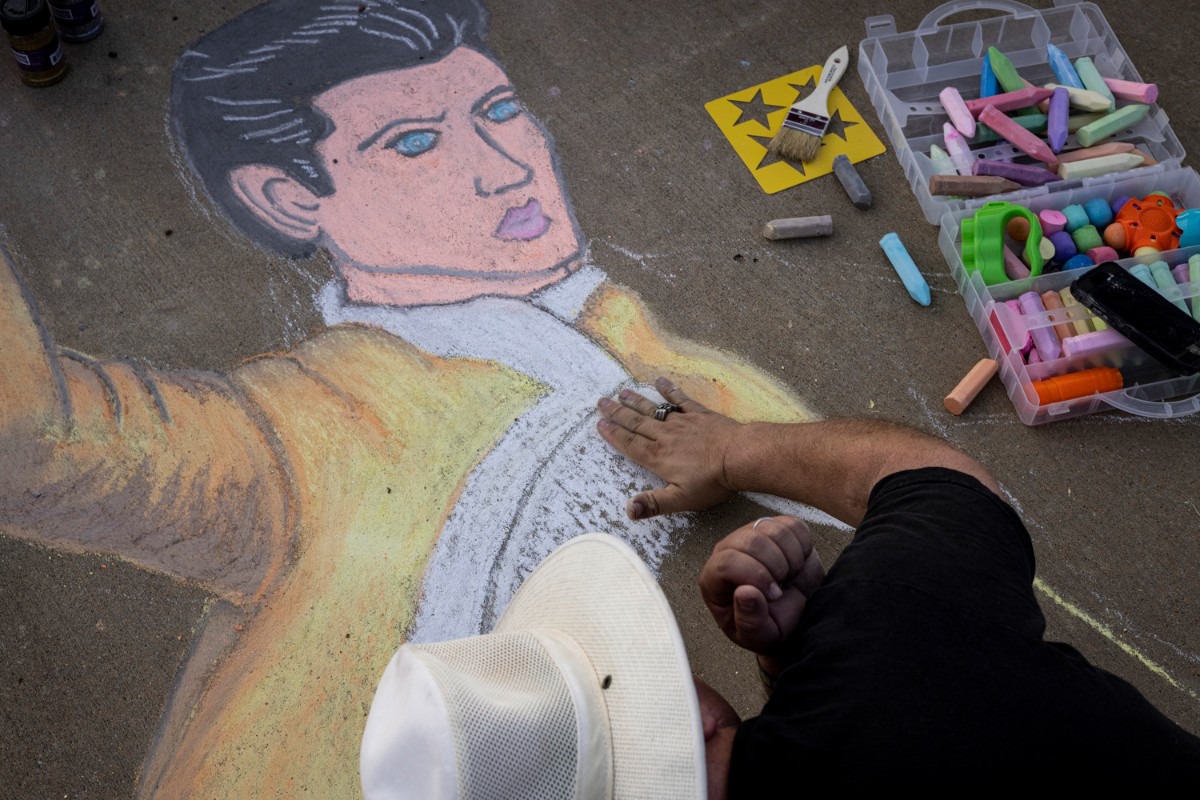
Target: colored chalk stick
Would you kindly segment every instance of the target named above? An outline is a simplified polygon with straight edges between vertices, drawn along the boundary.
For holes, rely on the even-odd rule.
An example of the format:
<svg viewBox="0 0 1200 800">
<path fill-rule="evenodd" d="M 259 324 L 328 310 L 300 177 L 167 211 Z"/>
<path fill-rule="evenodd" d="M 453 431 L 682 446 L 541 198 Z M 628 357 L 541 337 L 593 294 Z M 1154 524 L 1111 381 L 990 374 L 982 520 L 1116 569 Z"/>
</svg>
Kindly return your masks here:
<svg viewBox="0 0 1200 800">
<path fill-rule="evenodd" d="M 1124 385 L 1124 380 L 1120 370 L 1109 367 L 1098 367 L 1032 382 L 1031 387 L 1039 399 L 1039 405 L 1045 405 L 1067 401 L 1092 395 L 1121 389 Z"/>
<path fill-rule="evenodd" d="M 1189 282 L 1194 286 L 1200 287 L 1200 255 L 1193 255 L 1188 259 L 1189 277 Z M 1195 320 L 1200 321 L 1200 294 L 1192 298 L 1192 315 Z"/>
<path fill-rule="evenodd" d="M 900 278 L 909 294 L 913 300 L 924 306 L 930 305 L 931 299 L 930 289 L 913 260 L 896 233 L 892 231 L 881 238 L 880 243 L 889 261 Z"/>
<path fill-rule="evenodd" d="M 1000 86 L 1007 92 L 1017 91 L 1023 88 L 1025 84 L 1012 62 L 1002 51 L 992 45 L 986 52 L 991 64 L 992 70 Z"/>
<path fill-rule="evenodd" d="M 1059 84 L 1046 84 L 1045 88 L 1053 90 L 1059 88 L 1065 88 L 1068 92 L 1070 108 L 1085 112 L 1108 112 L 1110 108 L 1108 97 L 1097 92 L 1071 87 L 1063 87 Z"/>
<path fill-rule="evenodd" d="M 1092 225 L 1101 228 L 1111 223 L 1114 219 L 1114 215 L 1108 202 L 1101 197 L 1091 199 L 1084 203 L 1084 209 Z"/>
<path fill-rule="evenodd" d="M 1077 133 L 1077 131 L 1088 124 L 1100 120 L 1106 115 L 1100 111 L 1095 113 L 1079 114 L 1072 114 L 1068 119 L 1068 131 L 1071 133 Z"/>
<path fill-rule="evenodd" d="M 990 58 L 986 56 L 981 59 L 982 63 L 980 77 L 980 90 L 979 95 L 981 98 L 993 96 L 999 93 L 999 85 L 991 66 Z"/>
<path fill-rule="evenodd" d="M 1079 253 L 1085 253 L 1089 250 L 1103 246 L 1103 242 L 1099 231 L 1096 226 L 1092 224 L 1088 224 L 1080 227 L 1071 233 L 1072 238 Z"/>
<path fill-rule="evenodd" d="M 1145 165 L 1141 155 L 1133 153 L 1119 153 L 1117 154 L 1067 163 L 1059 165 L 1059 175 L 1064 179 L 1090 177 L 1128 170 Z"/>
<path fill-rule="evenodd" d="M 987 159 L 977 159 L 973 164 L 973 175 L 995 176 L 1011 180 L 1024 186 L 1040 186 L 1060 179 L 1058 174 L 1039 166 L 1016 164 L 1010 162 Z"/>
<path fill-rule="evenodd" d="M 1140 149 L 1135 148 L 1129 152 L 1142 158 L 1142 166 L 1153 166 L 1159 162 L 1151 156 Z"/>
<path fill-rule="evenodd" d="M 872 204 L 872 194 L 846 155 L 840 154 L 833 160 L 833 170 L 839 181 L 856 208 L 863 210 L 871 208 Z"/>
<path fill-rule="evenodd" d="M 964 136 L 969 138 L 975 136 L 976 124 L 975 118 L 968 109 L 959 91 L 952 86 L 948 86 L 939 93 L 939 98 L 953 125 Z"/>
<path fill-rule="evenodd" d="M 832 217 L 828 215 L 778 219 L 766 222 L 762 230 L 762 235 L 766 238 L 773 240 L 819 237 L 832 235 L 833 231 Z"/>
<path fill-rule="evenodd" d="M 1048 236 L 1064 230 L 1067 222 L 1067 218 L 1062 212 L 1051 209 L 1047 209 L 1039 212 L 1038 217 L 1041 224 L 1044 236 Z"/>
<path fill-rule="evenodd" d="M 1112 92 L 1103 79 L 1091 58 L 1086 56 L 1077 59 L 1074 65 L 1075 70 L 1085 89 L 1094 92 L 1108 99 L 1109 103 L 1107 110 L 1115 110 L 1115 99 Z"/>
<path fill-rule="evenodd" d="M 1004 264 L 1004 270 L 1007 277 L 1011 280 L 1021 280 L 1030 276 L 1030 269 L 1011 248 L 1005 246 L 1003 250 Z"/>
<path fill-rule="evenodd" d="M 1182 298 L 1178 297 L 1178 291 L 1175 279 L 1166 263 L 1162 261 L 1158 261 L 1150 265 L 1150 271 L 1158 292 L 1186 314 L 1190 311 Z"/>
<path fill-rule="evenodd" d="M 1061 164 L 1109 155 L 1131 152 L 1135 149 L 1133 143 L 1123 142 L 1107 142 L 1090 147 L 1082 148 L 1059 154 L 1058 159 Z"/>
<path fill-rule="evenodd" d="M 1028 330 L 1024 330 L 1025 339 L 1017 349 L 1023 355 L 1028 355 L 1034 348 L 1032 337 Z M 1017 317 L 1023 316 L 1023 312 L 1019 303 L 1015 300 L 1007 300 L 1003 302 L 1012 312 Z"/>
<path fill-rule="evenodd" d="M 944 150 L 936 144 L 931 144 L 929 156 L 933 175 L 954 175 L 959 174 L 954 162 Z"/>
<path fill-rule="evenodd" d="M 999 364 L 996 360 L 985 358 L 978 362 L 944 399 L 944 406 L 950 413 L 960 416 L 986 385 L 997 373 L 999 369 Z"/>
<path fill-rule="evenodd" d="M 1030 87 L 997 95 L 969 100 L 965 102 L 965 106 L 976 119 L 985 108 L 991 105 L 1002 111 L 1011 111 L 1030 107 L 1051 97 L 1054 92 L 1050 89 Z"/>
<path fill-rule="evenodd" d="M 1062 348 L 1061 341 L 1049 327 L 1036 327 L 1031 329 L 1035 347 L 1043 361 L 1050 361 L 1059 358 L 1062 354 Z M 1032 291 L 1021 294 L 1017 299 L 1024 315 L 1044 314 L 1046 310 L 1042 300 L 1038 293 Z"/>
<path fill-rule="evenodd" d="M 1090 146 L 1114 134 L 1123 129 L 1131 127 L 1141 121 L 1147 114 L 1150 107 L 1144 104 L 1132 104 L 1121 108 L 1103 117 L 1080 128 L 1076 134 L 1078 142 L 1085 147 Z"/>
<path fill-rule="evenodd" d="M 1086 334 L 1092 330 L 1088 322 L 1086 312 L 1074 297 L 1070 291 L 1069 287 L 1064 287 L 1059 293 L 1066 311 L 1071 319 L 1071 323 L 1076 335 Z"/>
<path fill-rule="evenodd" d="M 1062 343 L 1063 352 L 1068 358 L 1081 357 L 1104 354 L 1111 350 L 1131 346 L 1131 342 L 1125 337 L 1116 331 L 1111 329 L 1104 330 L 1070 337 Z"/>
<path fill-rule="evenodd" d="M 944 176 L 935 175 L 930 178 L 930 194 L 940 196 L 981 197 L 1013 191 L 1022 188 L 1020 184 L 1004 178 L 988 176 L 959 175 L 955 176 L 948 175 Z"/>
<path fill-rule="evenodd" d="M 1120 257 L 1116 250 L 1106 245 L 1089 249 L 1087 252 L 1088 257 L 1095 263 L 1099 264 L 1108 261 L 1116 261 Z"/>
<path fill-rule="evenodd" d="M 1047 138 L 1052 150 L 1057 154 L 1062 150 L 1068 138 L 1069 100 L 1069 95 L 1065 88 L 1059 88 L 1054 90 L 1049 102 L 1048 113 Z"/>
<path fill-rule="evenodd" d="M 950 157 L 960 175 L 968 176 L 972 174 L 973 158 L 971 154 L 970 147 L 965 138 L 950 122 L 943 123 L 943 139 Z"/>
<path fill-rule="evenodd" d="M 1046 130 L 1048 120 L 1046 114 L 1035 113 L 1012 117 L 1013 122 L 1033 133 L 1041 133 Z M 984 124 L 977 124 L 975 137 L 971 140 L 973 144 L 982 144 L 1000 141 L 1004 138 Z"/>
<path fill-rule="evenodd" d="M 1147 265 L 1139 263 L 1132 265 L 1129 269 L 1130 274 L 1137 278 L 1151 288 L 1157 289 L 1156 284 L 1150 271 Z"/>
<path fill-rule="evenodd" d="M 1055 45 L 1047 44 L 1047 60 L 1055 76 L 1056 81 L 1061 85 L 1079 88 L 1085 88 L 1085 84 L 1067 56 Z"/>
<path fill-rule="evenodd" d="M 1147 84 L 1117 79 L 1103 78 L 1104 82 L 1108 87 L 1116 99 L 1124 100 L 1138 103 L 1151 104 L 1156 101 L 1158 94 L 1158 88 L 1156 84 Z"/>
<path fill-rule="evenodd" d="M 980 121 L 989 126 L 1016 147 L 1034 159 L 1044 162 L 1052 167 L 1058 166 L 1056 156 L 1046 142 L 1013 122 L 1010 118 L 990 105 L 980 115 Z"/>
<path fill-rule="evenodd" d="M 1064 215 L 1066 221 L 1064 227 L 1067 232 L 1073 232 L 1079 228 L 1091 223 L 1084 206 L 1077 204 L 1072 204 L 1063 208 L 1061 213 Z"/>
<path fill-rule="evenodd" d="M 1075 335 L 1074 327 L 1068 323 L 1066 313 L 1057 313 L 1065 308 L 1059 292 L 1048 290 L 1040 294 L 1044 306 L 1050 314 L 1050 320 L 1054 322 L 1053 329 L 1060 342 Z"/>
</svg>

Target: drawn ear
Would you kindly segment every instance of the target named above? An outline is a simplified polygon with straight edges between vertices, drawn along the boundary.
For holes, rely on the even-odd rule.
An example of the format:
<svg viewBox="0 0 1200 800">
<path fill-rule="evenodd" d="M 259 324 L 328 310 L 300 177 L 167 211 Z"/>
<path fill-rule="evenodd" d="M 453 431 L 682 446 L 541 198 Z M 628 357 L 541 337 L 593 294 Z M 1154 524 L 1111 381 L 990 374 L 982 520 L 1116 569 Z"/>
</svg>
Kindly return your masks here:
<svg viewBox="0 0 1200 800">
<path fill-rule="evenodd" d="M 320 232 L 317 216 L 320 206 L 319 198 L 309 189 L 279 168 L 261 164 L 247 164 L 235 168 L 228 174 L 231 187 L 238 198 L 260 221 L 284 235 L 298 240 L 309 241 L 315 240 Z"/>
</svg>

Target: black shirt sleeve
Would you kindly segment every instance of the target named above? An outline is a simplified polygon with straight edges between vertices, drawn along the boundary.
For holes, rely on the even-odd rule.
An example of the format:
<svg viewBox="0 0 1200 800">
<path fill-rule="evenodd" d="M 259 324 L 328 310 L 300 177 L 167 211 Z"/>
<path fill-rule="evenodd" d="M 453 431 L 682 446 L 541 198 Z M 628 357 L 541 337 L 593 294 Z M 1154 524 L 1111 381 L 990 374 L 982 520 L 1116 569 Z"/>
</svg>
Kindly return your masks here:
<svg viewBox="0 0 1200 800">
<path fill-rule="evenodd" d="M 1106 783 L 1200 781 L 1200 742 L 1159 713 L 1131 685 L 1090 665 L 1072 648 L 1043 641 L 1044 620 L 1032 589 L 1035 564 L 1030 538 L 1015 511 L 974 478 L 952 470 L 929 468 L 890 475 L 873 488 L 862 524 L 807 607 L 797 633 L 799 657 L 783 674 L 760 716 L 743 722 L 735 739 L 729 786 L 731 797 L 791 796 L 815 787 L 969 781 L 1008 786 L 1071 780 L 1075 786 L 1103 775 Z"/>
</svg>

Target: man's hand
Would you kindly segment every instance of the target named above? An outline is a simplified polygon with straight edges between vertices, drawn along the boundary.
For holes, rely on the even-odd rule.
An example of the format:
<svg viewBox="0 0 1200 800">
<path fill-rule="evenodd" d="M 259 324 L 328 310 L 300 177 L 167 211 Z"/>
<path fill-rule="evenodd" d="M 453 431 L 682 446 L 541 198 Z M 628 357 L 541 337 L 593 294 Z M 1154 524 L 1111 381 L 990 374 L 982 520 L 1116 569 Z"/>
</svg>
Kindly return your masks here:
<svg viewBox="0 0 1200 800">
<path fill-rule="evenodd" d="M 736 712 L 726 699 L 699 677 L 694 678 L 704 734 L 706 752 L 708 800 L 724 800 L 727 795 L 727 785 L 733 742 L 740 720 Z"/>
<path fill-rule="evenodd" d="M 658 378 L 655 385 L 668 401 L 681 407 L 682 411 L 671 412 L 663 422 L 654 418 L 656 404 L 636 392 L 625 390 L 620 393 L 618 402 L 603 397 L 597 405 L 604 418 L 596 425 L 601 437 L 624 455 L 652 471 L 666 482 L 668 486 L 638 494 L 628 502 L 626 512 L 631 519 L 640 519 L 661 514 L 705 509 L 725 501 L 733 493 L 725 474 L 725 454 L 741 426 L 733 420 L 710 410 L 687 397 L 680 389 L 664 378 Z"/>
<path fill-rule="evenodd" d="M 720 628 L 736 644 L 770 660 L 782 647 L 796 628 L 808 600 L 824 580 L 825 570 L 813 545 L 811 533 L 803 521 L 788 515 L 761 519 L 736 530 L 716 545 L 698 580 L 702 597 Z M 778 670 L 760 660 L 767 671 L 777 674 Z"/>
</svg>

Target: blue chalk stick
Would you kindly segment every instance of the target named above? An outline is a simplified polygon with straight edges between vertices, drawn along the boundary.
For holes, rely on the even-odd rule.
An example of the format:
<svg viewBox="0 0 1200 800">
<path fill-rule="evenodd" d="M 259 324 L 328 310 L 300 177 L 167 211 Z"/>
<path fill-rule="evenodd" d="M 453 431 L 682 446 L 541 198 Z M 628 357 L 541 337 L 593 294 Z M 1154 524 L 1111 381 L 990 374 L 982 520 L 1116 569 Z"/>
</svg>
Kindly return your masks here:
<svg viewBox="0 0 1200 800">
<path fill-rule="evenodd" d="M 982 60 L 982 66 L 980 80 L 980 90 L 979 97 L 990 97 L 999 93 L 999 85 L 991 65 L 990 58 L 985 55 Z"/>
<path fill-rule="evenodd" d="M 1049 64 L 1056 78 L 1056 82 L 1061 85 L 1081 89 L 1086 89 L 1083 82 L 1069 59 L 1061 50 L 1052 44 L 1047 44 L 1047 56 Z"/>
<path fill-rule="evenodd" d="M 891 232 L 882 237 L 880 244 L 896 272 L 901 279 L 912 299 L 924 306 L 930 305 L 931 299 L 930 289 L 896 232 Z"/>
</svg>

